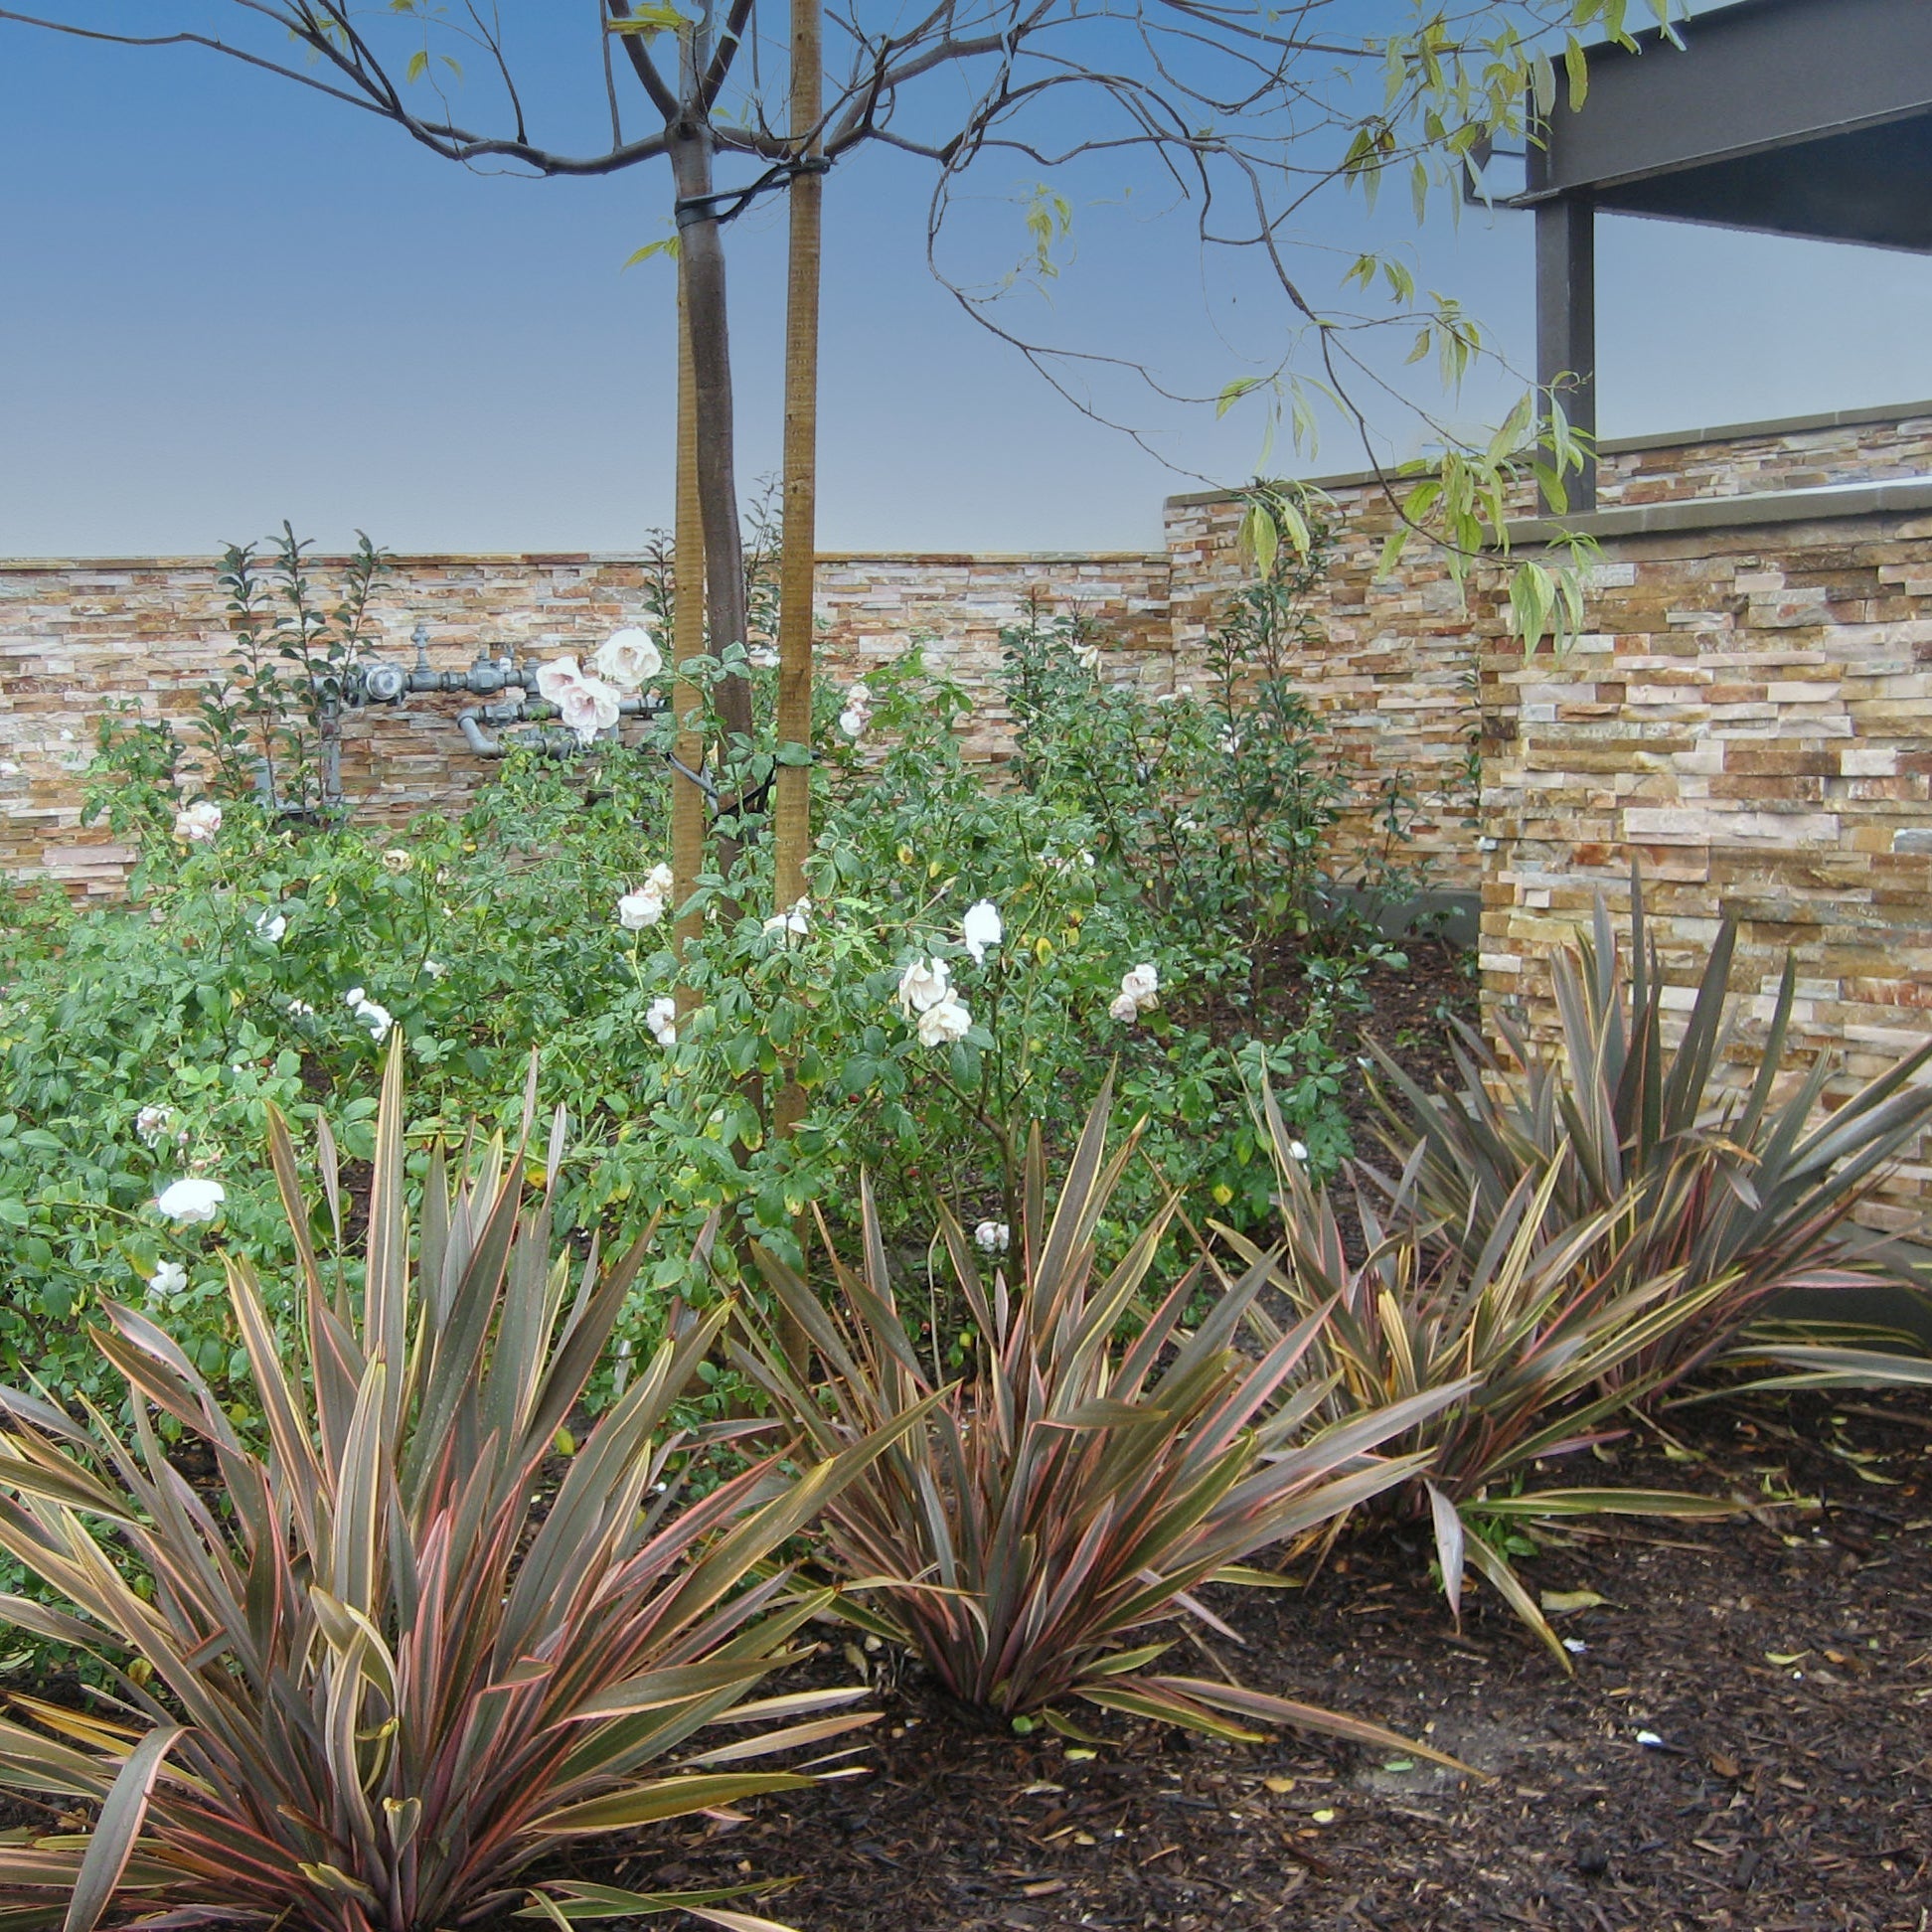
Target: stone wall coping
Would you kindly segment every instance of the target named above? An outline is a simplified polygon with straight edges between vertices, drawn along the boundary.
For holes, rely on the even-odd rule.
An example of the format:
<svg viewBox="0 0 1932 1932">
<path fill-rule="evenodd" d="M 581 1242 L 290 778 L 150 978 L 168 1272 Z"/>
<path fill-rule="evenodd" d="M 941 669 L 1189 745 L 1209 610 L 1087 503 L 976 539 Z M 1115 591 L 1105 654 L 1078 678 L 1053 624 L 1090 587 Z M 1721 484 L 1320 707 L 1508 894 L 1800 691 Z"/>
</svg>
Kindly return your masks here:
<svg viewBox="0 0 1932 1932">
<path fill-rule="evenodd" d="M 1796 434 L 1811 430 L 1850 427 L 1885 422 L 1903 422 L 1932 415 L 1932 399 L 1903 402 L 1653 432 L 1599 440 L 1599 455 L 1614 455 L 1698 444 L 1741 440 L 1751 437 Z M 1380 482 L 1413 482 L 1413 476 L 1398 478 L 1395 464 L 1381 470 L 1366 469 L 1303 479 L 1310 487 L 1327 490 L 1364 487 Z M 1205 506 L 1233 500 L 1239 492 L 1226 488 L 1169 496 L 1164 502 L 1168 508 Z"/>
<path fill-rule="evenodd" d="M 1876 483 L 1852 483 L 1722 497 L 1697 498 L 1629 506 L 1617 506 L 1565 519 L 1536 518 L 1514 521 L 1507 528 L 1511 546 L 1546 544 L 1561 533 L 1578 533 L 1599 539 L 1702 531 L 1890 514 L 1908 514 L 1932 509 L 1932 477 L 1921 476 Z"/>
<path fill-rule="evenodd" d="M 1168 564 L 1166 550 L 1059 551 L 1016 553 L 968 552 L 932 553 L 859 550 L 817 553 L 818 565 L 869 564 L 947 567 L 1079 564 Z M 397 553 L 392 554 L 396 566 L 516 566 L 533 567 L 637 566 L 649 561 L 640 553 Z M 37 574 L 80 570 L 204 570 L 213 573 L 222 564 L 219 556 L 186 554 L 142 557 L 101 556 L 95 557 L 0 558 L 0 574 Z M 338 566 L 350 561 L 347 555 L 312 553 L 306 562 L 320 566 Z"/>
</svg>

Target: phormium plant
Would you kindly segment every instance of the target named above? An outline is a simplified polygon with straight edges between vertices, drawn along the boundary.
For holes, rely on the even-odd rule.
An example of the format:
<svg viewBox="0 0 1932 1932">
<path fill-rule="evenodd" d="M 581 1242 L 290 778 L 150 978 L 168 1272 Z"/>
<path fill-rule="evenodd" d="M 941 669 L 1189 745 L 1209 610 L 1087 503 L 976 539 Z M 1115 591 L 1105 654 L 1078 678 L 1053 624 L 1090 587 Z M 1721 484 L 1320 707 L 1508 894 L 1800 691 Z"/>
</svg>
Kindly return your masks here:
<svg viewBox="0 0 1932 1932">
<path fill-rule="evenodd" d="M 544 1197 L 524 1203 L 524 1156 L 492 1143 L 454 1180 L 432 1153 L 416 1240 L 404 1215 L 402 1053 L 393 1048 L 385 1078 L 359 1305 L 315 1252 L 292 1145 L 276 1119 L 270 1148 L 300 1258 L 305 1373 L 290 1374 L 250 1267 L 232 1263 L 229 1292 L 249 1360 L 265 1448 L 243 1437 L 197 1368 L 144 1313 L 112 1304 L 96 1344 L 126 1382 L 131 1435 L 93 1407 L 82 1425 L 45 1399 L 9 1389 L 0 1446 L 0 1545 L 69 1608 L 6 1597 L 8 1622 L 97 1658 L 109 1688 L 90 1710 L 17 1696 L 0 1729 L 0 1781 L 55 1808 L 98 1806 L 91 1830 L 10 1835 L 0 1850 L 0 1908 L 11 1926 L 225 1922 L 336 1932 L 419 1932 L 471 1923 L 534 1898 L 553 1920 L 680 1906 L 706 1917 L 736 1889 L 655 1896 L 532 1880 L 531 1867 L 561 1845 L 810 1782 L 810 1770 L 744 1770 L 746 1761 L 834 1736 L 870 1719 L 839 1710 L 861 1688 L 745 1699 L 796 1654 L 789 1638 L 823 1602 L 772 1556 L 918 1412 L 798 1473 L 759 1458 L 695 1501 L 683 1492 L 693 1446 L 671 1411 L 729 1312 L 679 1321 L 552 1481 L 546 1469 L 645 1253 L 642 1241 L 608 1271 L 552 1254 L 550 1198 L 564 1135 L 554 1130 Z M 154 1415 L 173 1418 L 213 1456 L 215 1492 L 196 1489 L 167 1456 Z M 325 1139 L 321 1180 L 333 1212 L 341 1191 Z"/>
</svg>

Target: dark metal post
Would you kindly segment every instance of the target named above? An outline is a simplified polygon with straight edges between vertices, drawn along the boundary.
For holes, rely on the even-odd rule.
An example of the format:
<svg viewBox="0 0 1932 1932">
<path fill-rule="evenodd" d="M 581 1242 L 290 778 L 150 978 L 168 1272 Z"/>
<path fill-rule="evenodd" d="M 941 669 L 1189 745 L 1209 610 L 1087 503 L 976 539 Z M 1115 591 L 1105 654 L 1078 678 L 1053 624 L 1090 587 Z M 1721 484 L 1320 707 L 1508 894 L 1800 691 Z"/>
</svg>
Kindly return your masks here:
<svg viewBox="0 0 1932 1932">
<path fill-rule="evenodd" d="M 1596 424 L 1596 369 L 1594 272 L 1594 208 L 1588 199 L 1580 196 L 1540 202 L 1535 208 L 1536 372 L 1538 385 L 1554 387 L 1571 426 L 1594 435 Z M 1567 506 L 1571 512 L 1592 510 L 1596 502 L 1596 466 L 1593 459 L 1566 480 Z"/>
</svg>

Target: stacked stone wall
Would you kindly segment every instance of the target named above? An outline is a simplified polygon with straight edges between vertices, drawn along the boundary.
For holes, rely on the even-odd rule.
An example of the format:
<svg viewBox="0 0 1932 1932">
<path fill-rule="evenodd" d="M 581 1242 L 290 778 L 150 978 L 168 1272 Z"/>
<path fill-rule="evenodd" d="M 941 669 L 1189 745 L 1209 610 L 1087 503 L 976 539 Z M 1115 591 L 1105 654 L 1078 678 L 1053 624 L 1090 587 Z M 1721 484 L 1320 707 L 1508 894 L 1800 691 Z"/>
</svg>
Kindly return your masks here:
<svg viewBox="0 0 1932 1932">
<path fill-rule="evenodd" d="M 1599 893 L 1622 918 L 1636 863 L 1673 1002 L 1685 1013 L 1721 918 L 1739 922 L 1733 983 L 1756 991 L 1740 1023 L 1732 1059 L 1739 1085 L 1756 1064 L 1787 952 L 1798 962 L 1787 1079 L 1824 1054 L 1835 1069 L 1831 1095 L 1886 1068 L 1932 1034 L 1932 515 L 1920 512 L 1771 526 L 1606 539 L 1586 634 L 1559 660 L 1528 663 L 1504 641 L 1493 591 L 1480 605 L 1485 675 L 1516 726 L 1491 763 L 1483 796 L 1484 830 L 1498 842 L 1487 858 L 1481 962 L 1486 999 L 1547 1040 L 1554 1032 L 1545 961 L 1588 917 Z M 1932 1166 L 1918 1161 L 1897 1176 L 1878 1220 L 1903 1224 L 1932 1200 Z"/>
<path fill-rule="evenodd" d="M 227 673 L 234 646 L 211 559 L 0 563 L 0 867 L 19 886 L 54 882 L 77 895 L 108 895 L 119 889 L 134 855 L 81 821 L 82 773 L 105 703 L 134 704 L 144 716 L 186 720 L 204 683 Z M 992 758 L 1006 742 L 1006 718 L 998 702 L 999 631 L 1023 618 L 1031 602 L 1091 617 L 1111 641 L 1119 672 L 1162 689 L 1169 680 L 1168 563 L 1164 555 L 829 557 L 820 561 L 817 612 L 823 661 L 834 677 L 851 677 L 924 639 L 936 665 L 977 700 L 968 724 L 970 753 Z M 410 663 L 409 633 L 418 619 L 428 624 L 434 668 L 463 669 L 481 646 L 508 643 L 536 658 L 587 651 L 647 607 L 647 564 L 639 558 L 548 557 L 399 558 L 372 605 L 380 655 Z M 344 788 L 373 819 L 402 821 L 421 810 L 457 808 L 492 767 L 468 753 L 453 719 L 471 698 L 415 694 L 401 708 L 371 708 L 348 721 L 343 741 Z M 319 559 L 312 572 L 319 586 L 333 583 L 338 564 Z"/>
<path fill-rule="evenodd" d="M 1525 658 L 1506 636 L 1502 566 L 1479 564 L 1464 600 L 1438 559 L 1416 544 L 1390 580 L 1374 577 L 1391 511 L 1373 479 L 1335 478 L 1336 551 L 1297 679 L 1354 782 L 1343 847 L 1358 862 L 1384 837 L 1379 811 L 1393 793 L 1409 837 L 1396 856 L 1423 866 L 1428 885 L 1481 890 L 1484 999 L 1546 1043 L 1554 1033 L 1545 962 L 1604 897 L 1621 918 L 1639 863 L 1673 1002 L 1684 1012 L 1721 918 L 1739 921 L 1737 980 L 1752 990 L 1730 1062 L 1740 1085 L 1751 1073 L 1787 950 L 1799 970 L 1787 1078 L 1827 1056 L 1838 1094 L 1907 1053 L 1932 1032 L 1932 485 L 1772 505 L 1766 494 L 1924 476 L 1932 469 L 1932 405 L 1901 409 L 1604 447 L 1600 562 L 1589 588 L 1585 633 L 1560 657 Z M 208 560 L 0 564 L 0 863 L 22 883 L 54 879 L 75 892 L 111 893 L 131 857 L 80 825 L 80 772 L 104 700 L 179 718 L 229 653 L 225 618 Z M 936 666 L 975 695 L 968 749 L 994 759 L 1009 742 L 997 690 L 999 632 L 1035 604 L 1088 615 L 1114 639 L 1112 673 L 1158 691 L 1199 678 L 1208 637 L 1242 578 L 1236 502 L 1221 496 L 1170 502 L 1165 553 L 1077 557 L 826 557 L 817 581 L 821 648 L 834 676 L 852 677 L 923 638 Z M 645 566 L 637 558 L 403 559 L 378 607 L 386 655 L 406 655 L 409 627 L 425 619 L 438 667 L 460 668 L 484 641 L 542 656 L 589 647 L 644 606 Z M 390 818 L 459 802 L 490 768 L 464 754 L 450 697 L 356 721 L 344 759 L 350 784 Z M 1896 1179 L 1876 1217 L 1902 1226 L 1932 1200 L 1932 1162 L 1914 1162 Z M 1699 503 L 1738 498 L 1719 524 Z"/>
</svg>

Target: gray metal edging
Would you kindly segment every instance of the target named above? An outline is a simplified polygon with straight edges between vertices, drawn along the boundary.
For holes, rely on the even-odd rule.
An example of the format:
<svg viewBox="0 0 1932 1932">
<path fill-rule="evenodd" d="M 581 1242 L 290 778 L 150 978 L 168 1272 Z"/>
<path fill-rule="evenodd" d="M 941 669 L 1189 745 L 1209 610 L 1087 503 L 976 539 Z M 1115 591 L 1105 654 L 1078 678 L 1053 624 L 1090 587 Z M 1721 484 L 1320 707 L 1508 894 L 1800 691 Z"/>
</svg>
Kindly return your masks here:
<svg viewBox="0 0 1932 1932">
<path fill-rule="evenodd" d="M 1708 497 L 1607 509 L 1567 519 L 1523 519 L 1507 526 L 1511 546 L 1544 544 L 1561 532 L 1581 533 L 1598 539 L 1679 533 L 1932 510 L 1932 476 L 1877 483 L 1842 485 L 1726 497 Z"/>
<path fill-rule="evenodd" d="M 1862 426 L 1882 422 L 1904 423 L 1922 418 L 1932 420 L 1932 399 L 1911 402 L 1686 428 L 1601 439 L 1597 447 L 1601 456 L 1776 435 L 1797 434 L 1812 430 Z M 1415 478 L 1396 478 L 1393 466 L 1383 471 L 1362 470 L 1305 479 L 1311 487 L 1332 490 L 1372 485 L 1380 477 L 1401 488 Z M 1165 501 L 1172 508 L 1228 501 L 1238 493 L 1230 488 L 1169 496 Z"/>
</svg>

